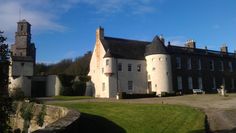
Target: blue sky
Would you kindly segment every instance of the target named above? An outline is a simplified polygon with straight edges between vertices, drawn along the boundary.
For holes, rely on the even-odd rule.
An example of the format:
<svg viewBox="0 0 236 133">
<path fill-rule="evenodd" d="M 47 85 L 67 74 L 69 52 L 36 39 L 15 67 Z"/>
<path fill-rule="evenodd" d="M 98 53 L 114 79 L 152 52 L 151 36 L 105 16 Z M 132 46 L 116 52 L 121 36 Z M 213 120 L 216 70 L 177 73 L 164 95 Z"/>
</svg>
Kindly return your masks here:
<svg viewBox="0 0 236 133">
<path fill-rule="evenodd" d="M 14 34 L 16 30 L 16 23 L 20 18 L 29 21 L 32 25 L 32 42 L 36 42 L 37 52 L 37 62 L 54 63 L 66 58 L 74 58 L 83 55 L 86 51 L 93 50 L 95 41 L 95 30 L 101 25 L 105 30 L 105 35 L 115 37 L 142 40 L 151 41 L 155 35 L 163 35 L 165 39 L 173 44 L 183 46 L 187 39 L 191 39 L 195 40 L 198 48 L 208 47 L 208 49 L 218 50 L 223 44 L 227 44 L 229 51 L 234 52 L 236 49 L 236 0 L 32 0 L 0 0 L 1 3 L 0 8 L 0 29 L 4 30 L 5 34 L 8 38 L 8 43 L 11 44 L 14 42 Z M 21 13 L 19 16 L 19 9 Z"/>
</svg>

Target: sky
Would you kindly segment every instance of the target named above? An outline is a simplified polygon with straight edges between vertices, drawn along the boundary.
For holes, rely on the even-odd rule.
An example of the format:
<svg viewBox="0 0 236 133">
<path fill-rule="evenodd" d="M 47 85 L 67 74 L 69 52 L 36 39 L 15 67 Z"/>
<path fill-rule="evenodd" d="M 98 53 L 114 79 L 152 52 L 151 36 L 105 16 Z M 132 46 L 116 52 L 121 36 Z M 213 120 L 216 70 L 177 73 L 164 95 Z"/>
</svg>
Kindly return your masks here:
<svg viewBox="0 0 236 133">
<path fill-rule="evenodd" d="M 16 25 L 19 20 L 26 19 L 32 26 L 32 42 L 36 43 L 37 53 L 36 61 L 42 63 L 55 63 L 66 58 L 74 58 L 82 55 L 89 51 L 93 51 L 95 42 L 95 30 L 101 25 L 105 30 L 105 36 L 130 39 L 135 40 L 152 41 L 155 35 L 162 35 L 166 41 L 170 41 L 172 45 L 184 46 L 185 41 L 192 39 L 195 41 L 198 48 L 208 47 L 208 49 L 217 50 L 225 43 L 228 47 L 230 52 L 236 51 L 236 0 L 0 0 L 0 28 L 8 39 L 8 44 L 13 44 L 15 40 Z"/>
</svg>

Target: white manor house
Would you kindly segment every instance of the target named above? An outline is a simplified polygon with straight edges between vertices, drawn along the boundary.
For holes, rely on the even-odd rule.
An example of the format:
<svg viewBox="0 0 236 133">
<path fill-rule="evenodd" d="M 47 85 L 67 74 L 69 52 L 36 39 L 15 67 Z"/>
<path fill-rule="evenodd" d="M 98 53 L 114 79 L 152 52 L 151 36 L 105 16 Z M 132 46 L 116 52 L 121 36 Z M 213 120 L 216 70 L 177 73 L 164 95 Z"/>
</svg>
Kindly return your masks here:
<svg viewBox="0 0 236 133">
<path fill-rule="evenodd" d="M 99 27 L 96 32 L 96 41 L 90 64 L 90 71 L 88 75 L 91 77 L 93 92 L 95 97 L 108 98 L 115 97 L 118 93 L 125 92 L 129 94 L 147 94 L 151 92 L 156 92 L 156 95 L 160 95 L 162 92 L 167 93 L 174 93 L 180 91 L 183 93 L 192 93 L 192 89 L 200 89 L 209 92 L 215 92 L 220 85 L 224 85 L 227 90 L 231 91 L 235 91 L 236 65 L 236 53 L 229 53 L 227 48 L 225 45 L 218 51 L 209 50 L 206 48 L 202 49 L 196 48 L 196 43 L 192 40 L 187 41 L 184 47 L 171 45 L 169 41 L 166 47 L 164 37 L 155 36 L 152 42 L 141 41 L 117 38 L 109 37 L 104 36 L 104 28 Z"/>
</svg>

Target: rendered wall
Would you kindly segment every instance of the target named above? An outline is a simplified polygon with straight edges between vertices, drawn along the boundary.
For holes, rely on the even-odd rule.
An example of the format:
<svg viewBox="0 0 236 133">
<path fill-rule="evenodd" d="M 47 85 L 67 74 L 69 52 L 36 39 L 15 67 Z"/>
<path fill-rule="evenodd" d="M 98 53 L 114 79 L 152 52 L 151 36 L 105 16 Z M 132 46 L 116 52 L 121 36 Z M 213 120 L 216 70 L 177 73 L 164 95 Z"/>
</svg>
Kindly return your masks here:
<svg viewBox="0 0 236 133">
<path fill-rule="evenodd" d="M 118 76 L 116 71 L 113 75 L 109 77 L 110 97 L 115 97 L 115 96 L 117 93 L 117 83 L 118 85 L 118 92 L 125 92 L 131 94 L 146 94 L 147 92 L 147 81 L 146 64 L 145 60 L 140 60 L 122 59 L 113 59 L 116 60 L 117 64 L 115 62 L 114 66 L 116 70 L 116 66 L 120 63 L 122 64 L 122 71 L 118 71 Z M 128 81 L 132 81 L 133 83 L 133 88 L 132 90 L 128 90 Z M 132 70 L 130 71 L 128 71 L 128 64 L 131 64 L 132 66 Z M 141 65 L 141 72 L 137 71 L 137 66 L 140 65 Z"/>
<path fill-rule="evenodd" d="M 47 78 L 46 83 L 47 81 L 46 88 L 46 96 L 56 96 L 60 95 L 60 91 L 61 85 L 60 81 L 57 75 L 51 75 L 47 76 Z"/>
<path fill-rule="evenodd" d="M 165 92 L 172 93 L 173 91 L 172 78 L 171 63 L 171 59 L 169 55 L 161 54 L 157 54 L 155 55 L 151 55 L 144 57 L 146 58 L 148 77 L 148 81 L 151 82 L 152 87 L 152 91 L 156 92 L 158 96 L 159 95 L 161 94 L 161 92 Z"/>
<path fill-rule="evenodd" d="M 33 76 L 33 70 L 34 66 L 33 62 L 21 62 L 13 61 L 12 64 L 12 68 L 11 66 L 12 72 L 11 74 L 14 76 Z"/>
<path fill-rule="evenodd" d="M 21 89 L 24 93 L 25 96 L 31 96 L 31 78 L 29 77 L 24 77 L 22 76 L 17 78 L 9 77 L 9 82 L 10 82 L 9 87 L 10 95 L 13 91 L 14 93 L 14 89 Z"/>
</svg>

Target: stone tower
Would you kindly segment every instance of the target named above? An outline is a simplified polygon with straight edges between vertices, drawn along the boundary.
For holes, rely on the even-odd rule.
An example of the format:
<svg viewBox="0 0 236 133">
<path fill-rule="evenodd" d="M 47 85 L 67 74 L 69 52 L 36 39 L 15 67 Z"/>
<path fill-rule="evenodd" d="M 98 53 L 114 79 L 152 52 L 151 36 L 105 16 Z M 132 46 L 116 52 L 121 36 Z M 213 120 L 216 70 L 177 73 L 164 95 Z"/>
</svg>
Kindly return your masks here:
<svg viewBox="0 0 236 133">
<path fill-rule="evenodd" d="M 173 92 L 172 81 L 171 61 L 171 58 L 165 45 L 164 44 L 164 39 L 161 37 L 156 36 L 151 43 L 151 44 L 146 46 L 146 50 L 145 57 L 147 65 L 147 69 L 148 83 L 148 87 L 149 91 L 157 92 L 156 93 L 157 95 L 161 95 L 162 92 L 172 93 Z"/>
<path fill-rule="evenodd" d="M 12 74 L 13 77 L 22 76 L 33 76 L 34 70 L 35 61 L 36 53 L 36 49 L 34 43 L 31 42 L 31 27 L 30 23 L 25 20 L 24 20 L 17 22 L 17 31 L 15 34 L 15 44 L 12 45 L 11 50 L 12 54 L 11 59 L 12 66 L 10 74 Z"/>
<path fill-rule="evenodd" d="M 23 91 L 25 96 L 31 96 L 31 80 L 34 75 L 35 60 L 36 54 L 36 49 L 34 43 L 31 42 L 31 27 L 30 23 L 25 20 L 24 20 L 17 22 L 17 30 L 15 34 L 15 42 L 11 47 L 11 55 L 10 62 L 11 64 L 9 68 L 9 91 L 10 95 L 11 95 L 18 92 L 15 90 L 21 89 L 21 91 Z"/>
</svg>

